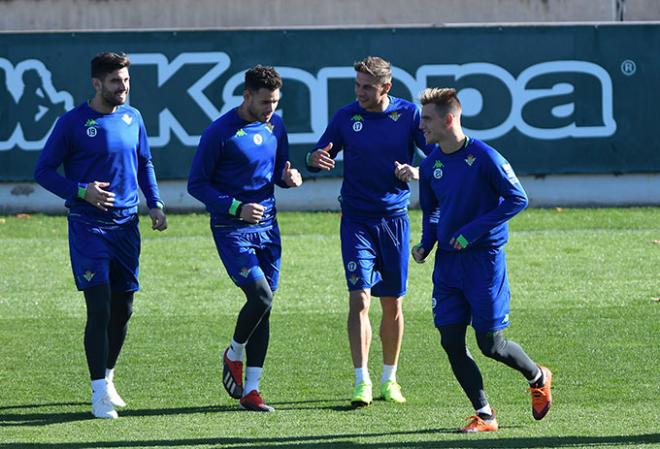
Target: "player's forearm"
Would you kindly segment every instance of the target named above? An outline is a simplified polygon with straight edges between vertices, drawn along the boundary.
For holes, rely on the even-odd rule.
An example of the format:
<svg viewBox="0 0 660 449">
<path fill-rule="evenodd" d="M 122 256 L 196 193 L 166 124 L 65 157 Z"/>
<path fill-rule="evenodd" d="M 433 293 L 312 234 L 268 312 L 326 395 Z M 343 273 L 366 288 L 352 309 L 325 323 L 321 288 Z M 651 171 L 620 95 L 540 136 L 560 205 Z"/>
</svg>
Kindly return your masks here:
<svg viewBox="0 0 660 449">
<path fill-rule="evenodd" d="M 151 160 L 146 160 L 138 170 L 138 183 L 147 201 L 147 205 L 150 209 L 157 208 L 162 204 L 156 179 L 154 167 Z"/>
</svg>

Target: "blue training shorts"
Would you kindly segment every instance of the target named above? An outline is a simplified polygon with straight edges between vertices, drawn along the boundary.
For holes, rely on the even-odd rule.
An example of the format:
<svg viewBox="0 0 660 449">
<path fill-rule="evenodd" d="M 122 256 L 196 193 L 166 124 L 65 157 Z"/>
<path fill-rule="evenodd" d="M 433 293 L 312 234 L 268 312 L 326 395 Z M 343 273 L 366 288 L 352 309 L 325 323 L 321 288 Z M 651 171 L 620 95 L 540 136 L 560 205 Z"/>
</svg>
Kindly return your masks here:
<svg viewBox="0 0 660 449">
<path fill-rule="evenodd" d="M 408 271 L 410 226 L 408 214 L 390 218 L 355 218 L 342 215 L 340 231 L 342 255 L 348 291 L 371 289 L 371 295 L 378 297 L 396 297 L 405 295 Z"/>
<path fill-rule="evenodd" d="M 476 248 L 461 252 L 436 252 L 433 280 L 434 285 L 432 305 L 435 325 L 438 327 L 452 324 L 471 323 L 475 330 L 482 332 L 496 331 L 510 326 L 509 317 L 510 293 L 507 276 L 504 249 L 484 249 Z"/>
<path fill-rule="evenodd" d="M 139 290 L 138 274 L 141 243 L 138 225 L 139 221 L 137 215 L 129 217 L 122 223 L 104 222 L 82 215 L 73 213 L 68 215 L 69 245 L 72 269 L 77 288 L 81 291 L 97 285 L 109 284 L 112 291 L 123 292 L 130 292 Z"/>
<path fill-rule="evenodd" d="M 244 230 L 230 229 L 226 227 L 211 225 L 213 235 L 217 250 L 228 274 L 235 284 L 239 287 L 265 277 L 273 293 L 277 290 L 279 277 L 281 254 L 281 240 L 278 226 L 276 221 L 271 229 L 261 231 L 257 230 L 248 232 Z"/>
</svg>

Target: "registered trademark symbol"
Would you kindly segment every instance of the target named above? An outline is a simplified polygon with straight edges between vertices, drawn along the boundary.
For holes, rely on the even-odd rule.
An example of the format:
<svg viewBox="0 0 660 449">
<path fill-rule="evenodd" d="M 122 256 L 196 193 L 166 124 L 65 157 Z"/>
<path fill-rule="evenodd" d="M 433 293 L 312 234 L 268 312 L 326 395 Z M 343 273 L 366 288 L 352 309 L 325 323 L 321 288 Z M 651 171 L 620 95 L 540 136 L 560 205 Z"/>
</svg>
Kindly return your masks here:
<svg viewBox="0 0 660 449">
<path fill-rule="evenodd" d="M 637 68 L 635 62 L 631 60 L 624 60 L 621 64 L 621 71 L 624 75 L 628 76 L 632 76 L 636 71 Z"/>
</svg>

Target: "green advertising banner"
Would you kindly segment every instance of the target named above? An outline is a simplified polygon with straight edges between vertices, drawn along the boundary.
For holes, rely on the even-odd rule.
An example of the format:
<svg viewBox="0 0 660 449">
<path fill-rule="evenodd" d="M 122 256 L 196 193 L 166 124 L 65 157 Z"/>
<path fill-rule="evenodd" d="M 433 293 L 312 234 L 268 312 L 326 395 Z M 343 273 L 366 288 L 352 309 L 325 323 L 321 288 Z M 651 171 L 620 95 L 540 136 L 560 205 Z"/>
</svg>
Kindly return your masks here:
<svg viewBox="0 0 660 449">
<path fill-rule="evenodd" d="M 0 181 L 31 180 L 33 167 L 58 115 L 93 96 L 88 63 L 97 51 L 126 51 L 132 59 L 130 104 L 140 109 L 145 120 L 159 179 L 185 179 L 201 133 L 215 118 L 241 103 L 243 71 L 257 63 L 276 66 L 285 80 L 278 110 L 288 127 L 294 164 L 302 167 L 304 154 L 312 148 L 335 110 L 354 99 L 352 63 L 369 55 L 380 55 L 394 63 L 393 95 L 414 100 L 425 87 L 455 87 L 463 104 L 463 122 L 469 135 L 483 139 L 502 152 L 522 175 L 601 173 L 615 174 L 660 172 L 660 145 L 650 134 L 659 122 L 656 108 L 660 101 L 660 25 L 605 25 L 356 29 L 66 33 L 0 34 Z"/>
</svg>

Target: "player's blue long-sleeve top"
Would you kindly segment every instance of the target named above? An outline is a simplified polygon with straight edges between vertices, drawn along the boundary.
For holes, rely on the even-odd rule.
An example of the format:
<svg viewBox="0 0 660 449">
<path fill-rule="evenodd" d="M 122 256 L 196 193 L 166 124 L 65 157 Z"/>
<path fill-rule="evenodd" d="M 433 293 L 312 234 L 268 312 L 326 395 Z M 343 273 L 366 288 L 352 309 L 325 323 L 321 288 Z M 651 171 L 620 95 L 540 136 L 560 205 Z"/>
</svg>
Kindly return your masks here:
<svg viewBox="0 0 660 449">
<path fill-rule="evenodd" d="M 408 184 L 397 179 L 395 175 L 395 161 L 405 164 L 412 164 L 416 145 L 428 154 L 434 146 L 426 146 L 424 135 L 419 128 L 420 118 L 419 106 L 405 100 L 390 96 L 388 108 L 383 112 L 369 112 L 360 107 L 357 100 L 336 112 L 314 149 L 323 148 L 332 141 L 331 157 L 335 158 L 339 151 L 344 151 L 343 180 L 341 191 L 341 207 L 344 214 L 351 216 L 373 216 L 378 217 L 395 216 L 406 212 L 409 201 L 410 191 Z M 310 171 L 315 172 L 320 170 L 307 166 Z"/>
<path fill-rule="evenodd" d="M 427 252 L 431 250 L 437 240 L 439 251 L 456 251 L 450 244 L 451 240 L 462 236 L 467 243 L 467 251 L 471 248 L 497 248 L 504 245 L 508 238 L 508 228 L 507 221 L 526 207 L 528 202 L 526 194 L 510 165 L 498 152 L 480 140 L 468 139 L 465 145 L 458 151 L 451 154 L 446 154 L 436 147 L 420 166 L 420 200 L 423 216 L 422 246 Z"/>
<path fill-rule="evenodd" d="M 136 213 L 139 201 L 138 186 L 143 190 L 149 208 L 159 207 L 160 198 L 146 132 L 142 117 L 138 110 L 128 105 L 120 105 L 113 113 L 105 114 L 95 111 L 85 102 L 59 118 L 36 164 L 34 175 L 37 182 L 48 190 L 66 200 L 65 205 L 73 212 L 99 218 L 125 217 Z M 109 208 L 108 212 L 101 211 L 78 196 L 79 183 L 90 183 L 95 181 L 108 182 L 107 190 L 115 194 L 114 206 Z M 61 164 L 64 169 L 64 177 L 57 171 Z"/>
<path fill-rule="evenodd" d="M 244 121 L 238 114 L 237 109 L 233 109 L 216 120 L 204 132 L 193 160 L 188 181 L 188 192 L 204 204 L 211 215 L 214 225 L 236 228 L 255 227 L 238 219 L 235 214 L 235 206 L 239 203 L 259 203 L 265 207 L 264 215 L 257 227 L 262 228 L 271 226 L 275 215 L 274 184 L 284 188 L 288 187 L 282 179 L 282 174 L 285 164 L 288 160 L 288 136 L 281 118 L 275 114 L 268 123 Z"/>
</svg>

